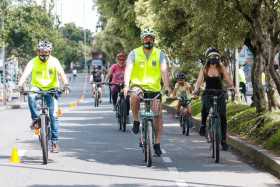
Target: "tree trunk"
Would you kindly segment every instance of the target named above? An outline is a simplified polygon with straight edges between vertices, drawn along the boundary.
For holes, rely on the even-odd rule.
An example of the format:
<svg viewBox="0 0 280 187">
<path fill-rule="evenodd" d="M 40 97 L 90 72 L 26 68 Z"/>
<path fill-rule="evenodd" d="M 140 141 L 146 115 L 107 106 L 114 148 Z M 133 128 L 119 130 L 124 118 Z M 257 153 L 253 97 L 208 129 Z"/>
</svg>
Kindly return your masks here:
<svg viewBox="0 0 280 187">
<path fill-rule="evenodd" d="M 265 99 L 265 96 L 263 87 L 261 86 L 262 84 L 261 78 L 262 73 L 261 58 L 261 54 L 258 49 L 256 55 L 253 65 L 252 70 L 252 78 L 253 94 L 253 98 L 257 113 L 262 113 L 267 111 L 267 103 Z"/>
<path fill-rule="evenodd" d="M 271 76 L 267 67 L 265 72 L 266 78 L 266 89 L 267 89 L 266 91 L 268 103 L 268 110 L 271 111 L 272 111 L 278 108 L 278 104 L 279 105 L 276 100 L 275 95 L 276 94 L 274 88 Z"/>
<path fill-rule="evenodd" d="M 272 45 L 270 44 L 268 48 L 266 48 L 267 51 L 263 53 L 265 68 L 266 86 L 266 91 L 268 103 L 268 110 L 271 111 L 276 109 L 279 108 L 279 104 L 276 99 L 275 96 L 275 85 L 273 80 L 272 75 L 270 72 L 270 64 L 274 65 L 274 53 L 276 52 L 272 52 L 275 50 L 272 50 Z M 274 67 L 273 65 L 273 68 L 275 71 Z"/>
</svg>

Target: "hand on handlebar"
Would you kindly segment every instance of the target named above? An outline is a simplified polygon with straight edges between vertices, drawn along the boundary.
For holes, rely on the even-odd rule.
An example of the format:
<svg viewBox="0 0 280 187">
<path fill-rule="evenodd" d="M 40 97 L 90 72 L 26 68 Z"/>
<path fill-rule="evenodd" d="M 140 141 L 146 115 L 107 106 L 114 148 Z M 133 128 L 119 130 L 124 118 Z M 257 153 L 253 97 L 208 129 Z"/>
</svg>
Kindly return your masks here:
<svg viewBox="0 0 280 187">
<path fill-rule="evenodd" d="M 126 97 L 128 95 L 129 87 L 125 86 L 123 89 L 124 96 Z"/>
</svg>

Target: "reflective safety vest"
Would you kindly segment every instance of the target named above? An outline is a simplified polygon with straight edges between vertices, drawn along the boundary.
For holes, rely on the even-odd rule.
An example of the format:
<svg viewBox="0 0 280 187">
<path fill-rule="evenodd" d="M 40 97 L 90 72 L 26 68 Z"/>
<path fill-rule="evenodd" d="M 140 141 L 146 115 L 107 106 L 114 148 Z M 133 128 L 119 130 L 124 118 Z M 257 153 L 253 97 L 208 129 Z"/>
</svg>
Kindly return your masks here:
<svg viewBox="0 0 280 187">
<path fill-rule="evenodd" d="M 58 74 L 57 67 L 57 59 L 51 56 L 49 58 L 46 62 L 42 62 L 39 58 L 38 56 L 33 59 L 32 79 L 31 83 L 32 85 L 45 91 L 55 88 L 58 88 L 59 86 Z"/>
<path fill-rule="evenodd" d="M 161 77 L 160 60 L 160 56 L 161 50 L 156 48 L 153 48 L 151 53 L 149 57 L 147 58 L 144 52 L 144 51 L 143 47 L 139 47 L 134 50 L 135 55 L 135 59 L 132 72 L 131 74 L 130 83 L 130 87 L 137 85 L 139 86 L 146 91 L 159 92 L 161 91 Z"/>
</svg>

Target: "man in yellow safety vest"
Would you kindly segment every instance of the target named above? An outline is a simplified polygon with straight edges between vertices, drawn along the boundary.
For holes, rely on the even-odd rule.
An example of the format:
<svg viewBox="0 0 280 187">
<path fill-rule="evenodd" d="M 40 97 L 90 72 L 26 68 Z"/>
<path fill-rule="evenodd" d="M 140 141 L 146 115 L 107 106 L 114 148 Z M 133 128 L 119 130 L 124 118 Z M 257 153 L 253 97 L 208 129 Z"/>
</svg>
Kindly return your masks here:
<svg viewBox="0 0 280 187">
<path fill-rule="evenodd" d="M 39 91 L 37 90 L 48 91 L 54 89 L 59 88 L 59 77 L 60 75 L 67 95 L 69 91 L 68 85 L 68 81 L 65 73 L 60 63 L 57 58 L 53 57 L 51 54 L 52 48 L 52 44 L 47 41 L 40 41 L 37 47 L 37 56 L 30 60 L 24 70 L 23 74 L 18 83 L 18 87 L 21 88 L 26 80 L 31 73 L 31 81 L 32 91 Z M 55 113 L 56 98 L 52 95 L 47 95 L 43 97 L 45 97 L 46 103 L 49 109 L 50 122 L 51 128 L 52 152 L 57 153 L 59 149 L 57 143 L 59 135 L 58 122 Z M 36 94 L 28 94 L 28 103 L 31 114 L 31 117 L 33 121 L 31 127 L 34 128 L 39 128 L 37 121 L 39 117 L 39 112 L 36 106 Z"/>
<path fill-rule="evenodd" d="M 161 92 L 161 80 L 163 80 L 164 86 L 167 92 L 171 93 L 169 81 L 169 76 L 167 59 L 165 53 L 158 48 L 154 47 L 155 35 L 154 31 L 146 27 L 141 33 L 141 39 L 144 45 L 131 51 L 127 59 L 125 74 L 125 83 L 124 94 L 127 95 L 129 89 L 140 90 L 144 92 L 144 98 L 153 98 Z M 159 116 L 155 118 L 156 140 L 154 146 L 154 150 L 157 156 L 161 156 L 160 142 L 160 138 L 163 126 L 162 117 L 162 107 L 160 101 L 155 100 L 152 106 L 153 110 L 157 110 L 159 112 Z M 134 93 L 140 93 L 137 91 L 132 93 L 131 98 L 131 108 L 133 115 L 133 126 L 132 130 L 136 135 L 139 131 L 140 124 L 139 119 L 139 112 L 140 100 L 139 95 Z"/>
</svg>

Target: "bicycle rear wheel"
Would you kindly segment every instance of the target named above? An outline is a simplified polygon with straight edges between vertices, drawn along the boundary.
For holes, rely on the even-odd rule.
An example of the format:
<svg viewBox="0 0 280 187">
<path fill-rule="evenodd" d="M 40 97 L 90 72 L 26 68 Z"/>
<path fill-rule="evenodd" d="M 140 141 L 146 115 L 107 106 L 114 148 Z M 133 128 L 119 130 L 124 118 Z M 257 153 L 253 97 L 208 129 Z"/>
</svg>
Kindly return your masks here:
<svg viewBox="0 0 280 187">
<path fill-rule="evenodd" d="M 48 132 L 47 127 L 48 126 L 47 123 L 48 123 L 47 116 L 44 114 L 43 113 L 40 117 L 40 123 L 41 127 L 40 134 L 40 141 L 42 150 L 43 158 L 43 164 L 47 164 L 48 162 L 48 135 L 47 130 Z"/>
</svg>

